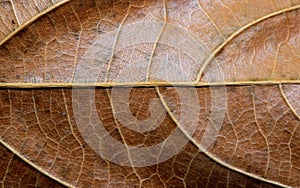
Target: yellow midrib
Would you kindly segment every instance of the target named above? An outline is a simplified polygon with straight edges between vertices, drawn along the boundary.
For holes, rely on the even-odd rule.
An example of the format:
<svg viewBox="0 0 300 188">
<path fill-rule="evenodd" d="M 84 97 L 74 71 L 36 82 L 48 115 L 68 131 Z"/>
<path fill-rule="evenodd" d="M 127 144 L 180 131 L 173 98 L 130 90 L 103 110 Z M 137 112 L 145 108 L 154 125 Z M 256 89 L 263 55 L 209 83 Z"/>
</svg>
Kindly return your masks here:
<svg viewBox="0 0 300 188">
<path fill-rule="evenodd" d="M 162 81 L 136 82 L 106 82 L 84 83 L 0 83 L 0 89 L 6 89 L 21 88 L 28 89 L 32 88 L 36 89 L 41 88 L 73 88 L 73 87 L 77 88 L 98 87 L 102 88 L 119 87 L 198 87 L 221 86 L 232 86 L 255 85 L 266 85 L 289 84 L 300 84 L 300 80 L 262 80 L 258 81 L 232 81 L 218 82 L 166 82 Z"/>
</svg>

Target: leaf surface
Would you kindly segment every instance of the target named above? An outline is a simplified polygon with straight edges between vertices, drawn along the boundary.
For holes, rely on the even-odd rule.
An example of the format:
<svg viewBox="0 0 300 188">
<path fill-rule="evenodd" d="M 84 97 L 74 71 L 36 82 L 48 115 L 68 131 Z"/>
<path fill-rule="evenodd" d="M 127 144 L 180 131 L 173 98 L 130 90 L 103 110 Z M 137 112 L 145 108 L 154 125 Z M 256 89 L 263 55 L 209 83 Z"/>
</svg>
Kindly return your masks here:
<svg viewBox="0 0 300 188">
<path fill-rule="evenodd" d="M 299 79 L 300 71 L 299 35 L 300 21 L 298 0 L 284 1 L 225 1 L 172 1 L 104 1 L 100 0 L 47 2 L 39 1 L 20 1 L 0 1 L 1 10 L 0 59 L 0 133 L 3 163 L 2 167 L 2 186 L 19 184 L 57 186 L 92 187 L 135 187 L 278 187 L 299 187 L 300 125 Z M 168 159 L 165 155 L 178 150 L 179 144 L 171 142 L 161 147 L 161 155 L 155 157 L 156 147 L 149 151 L 152 155 L 142 156 L 153 165 L 133 166 L 144 158 L 134 158 L 132 153 L 123 152 L 119 146 L 100 140 L 112 138 L 128 146 L 144 148 L 157 145 L 172 137 L 173 132 L 178 140 L 188 141 L 175 155 Z M 113 156 L 102 156 L 100 151 L 116 151 Z M 24 172 L 15 171 L 10 163 L 20 165 Z M 24 175 L 24 182 L 16 179 L 12 174 Z M 122 104 L 128 104 L 128 109 L 121 111 Z M 104 129 L 96 126 L 99 119 Z M 108 135 L 98 136 L 104 133 L 98 130 L 107 131 Z M 128 86 L 134 86 L 130 92 Z M 131 164 L 126 166 L 116 163 Z"/>
</svg>

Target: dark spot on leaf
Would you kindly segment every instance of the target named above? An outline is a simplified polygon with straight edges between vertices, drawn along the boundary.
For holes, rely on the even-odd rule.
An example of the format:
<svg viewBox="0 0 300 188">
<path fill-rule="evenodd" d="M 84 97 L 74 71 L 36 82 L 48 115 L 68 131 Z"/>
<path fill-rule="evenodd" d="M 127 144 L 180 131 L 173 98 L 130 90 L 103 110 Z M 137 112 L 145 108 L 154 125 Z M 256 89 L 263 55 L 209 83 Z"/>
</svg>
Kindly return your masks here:
<svg viewBox="0 0 300 188">
<path fill-rule="evenodd" d="M 222 54 L 224 50 L 224 48 L 221 48 L 216 54 L 216 56 L 218 56 Z"/>
<path fill-rule="evenodd" d="M 7 80 L 4 78 L 0 78 L 0 83 L 7 83 Z"/>
</svg>

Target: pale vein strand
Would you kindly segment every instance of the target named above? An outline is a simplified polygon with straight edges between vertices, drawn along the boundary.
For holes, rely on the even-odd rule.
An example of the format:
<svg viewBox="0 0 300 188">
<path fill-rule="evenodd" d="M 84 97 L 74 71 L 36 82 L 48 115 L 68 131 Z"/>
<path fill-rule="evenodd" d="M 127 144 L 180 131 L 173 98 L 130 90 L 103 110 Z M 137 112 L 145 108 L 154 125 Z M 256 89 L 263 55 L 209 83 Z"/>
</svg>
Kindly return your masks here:
<svg viewBox="0 0 300 188">
<path fill-rule="evenodd" d="M 146 81 L 150 81 L 149 80 L 151 69 L 153 58 L 158 45 L 158 43 L 162 35 L 165 30 L 167 22 L 167 15 L 166 4 L 166 0 L 163 0 L 163 4 L 164 18 L 164 22 L 161 30 L 157 38 L 155 43 L 154 43 L 153 47 L 149 60 L 147 68 L 146 77 Z"/>
<path fill-rule="evenodd" d="M 211 168 L 209 173 L 208 180 L 206 183 L 206 186 L 204 187 L 208 188 L 209 186 L 210 180 L 211 182 L 210 177 L 213 177 L 213 174 L 215 167 L 218 165 L 214 164 L 212 168 Z"/>
<path fill-rule="evenodd" d="M 107 89 L 106 92 L 106 93 L 108 97 L 110 106 L 111 108 L 114 120 L 115 123 L 119 132 L 121 138 L 126 148 L 128 156 L 129 161 L 132 168 L 134 172 L 140 181 L 142 181 L 142 179 L 137 172 L 135 166 L 134 168 L 134 163 L 132 162 L 132 158 L 130 152 L 130 150 L 128 146 L 129 144 L 127 143 L 125 138 L 121 130 L 121 128 L 117 119 L 115 115 L 113 114 L 116 114 L 115 108 L 114 108 L 112 99 L 111 95 Z M 139 187 L 140 188 L 141 188 L 141 183 Z"/>
<path fill-rule="evenodd" d="M 21 24 L 19 20 L 19 18 L 16 11 L 15 5 L 13 1 L 14 0 L 10 0 L 14 14 L 15 17 L 18 25 L 20 26 Z M 1 46 L 1 42 L 0 44 Z"/>
<path fill-rule="evenodd" d="M 299 115 L 293 107 L 289 101 L 285 93 L 283 87 L 282 89 L 282 84 L 278 84 L 280 85 L 278 86 L 281 94 L 284 100 L 294 115 L 300 120 L 300 116 Z M 291 156 L 292 152 L 291 145 L 292 139 L 296 130 L 298 129 L 298 125 L 296 125 L 290 137 L 289 143 L 288 144 L 290 155 L 290 165 L 292 166 L 290 166 L 288 182 L 290 182 L 291 173 L 293 165 L 293 163 L 291 161 Z"/>
<path fill-rule="evenodd" d="M 158 95 L 163 106 L 168 114 L 172 120 L 184 135 L 188 138 L 190 142 L 198 148 L 200 152 L 202 152 L 211 159 L 217 163 L 229 169 L 248 176 L 254 178 L 258 180 L 282 187 L 288 187 L 287 185 L 281 184 L 281 183 L 266 179 L 257 175 L 247 172 L 242 169 L 240 169 L 229 164 L 223 161 L 205 149 L 200 145 L 198 144 L 197 140 L 196 140 L 184 130 L 171 111 L 168 106 L 166 102 L 163 97 L 163 96 L 160 92 L 158 87 L 156 87 L 156 91 Z"/>
<path fill-rule="evenodd" d="M 62 90 L 63 99 L 67 117 L 71 132 L 72 132 L 72 134 L 80 146 L 80 147 L 82 151 L 82 160 L 80 168 L 80 170 L 77 177 L 75 182 L 77 183 L 75 183 L 76 185 L 79 181 L 80 177 L 82 174 L 84 164 L 85 160 L 85 151 L 83 146 L 78 137 L 74 131 L 71 121 L 70 114 L 69 114 L 67 102 L 64 90 Z"/>
<path fill-rule="evenodd" d="M 38 126 L 41 131 L 45 136 L 46 139 L 48 139 L 54 143 L 58 143 L 55 140 L 49 137 L 48 137 L 46 132 L 43 128 L 42 124 L 41 124 L 39 119 L 38 110 L 35 97 L 34 90 L 31 91 L 32 95 L 33 109 L 35 114 L 35 118 Z"/>
<path fill-rule="evenodd" d="M 35 7 L 41 12 L 42 11 L 39 6 L 37 2 L 37 0 L 33 0 L 34 2 Z"/>
<path fill-rule="evenodd" d="M 276 67 L 278 59 L 279 52 L 281 48 L 282 45 L 287 43 L 289 41 L 290 35 L 290 30 L 288 26 L 289 24 L 287 19 L 286 17 L 287 27 L 287 35 L 284 41 L 280 42 L 276 49 L 275 56 L 273 63 L 272 74 L 271 72 L 271 77 L 272 79 L 274 75 L 276 70 Z"/>
<path fill-rule="evenodd" d="M 210 21 L 213 25 L 221 37 L 225 40 L 226 39 L 224 35 L 223 34 L 220 29 L 209 15 L 204 9 L 201 5 L 199 1 L 200 0 L 197 0 L 197 4 L 199 8 L 205 15 Z"/>
<path fill-rule="evenodd" d="M 76 66 L 78 58 L 79 48 L 81 43 L 81 39 L 83 31 L 82 24 L 78 15 L 74 9 L 72 5 L 72 10 L 78 21 L 80 26 L 80 31 L 78 35 L 78 41 L 76 47 L 76 51 L 74 57 L 74 69 L 73 67 L 74 71 L 73 69 L 72 79 L 70 80 L 74 81 L 74 78 L 76 70 Z M 74 33 L 74 35 L 77 35 L 77 33 Z M 45 71 L 46 73 L 46 70 Z"/>
<path fill-rule="evenodd" d="M 12 160 L 13 162 L 14 154 L 12 154 L 10 159 L 8 163 L 5 171 L 5 175 L 4 176 L 0 182 L 2 184 L 2 188 L 6 188 L 4 186 L 4 183 L 7 177 L 11 164 Z"/>
<path fill-rule="evenodd" d="M 225 3 L 221 0 L 218 1 L 228 10 L 235 21 L 236 22 L 237 22 L 239 26 L 243 26 L 242 25 L 233 12 L 226 4 L 225 6 Z"/>
<path fill-rule="evenodd" d="M 105 80 L 104 80 L 106 83 L 109 77 L 109 73 L 113 62 L 113 59 L 116 47 L 119 37 L 119 35 L 123 26 L 125 22 L 126 21 L 131 9 L 131 5 L 129 5 L 128 10 L 127 8 L 126 14 L 120 24 L 118 28 L 117 27 L 117 31 L 116 33 L 114 42 L 112 48 L 112 53 L 109 61 L 107 66 Z"/>
<path fill-rule="evenodd" d="M 245 25 L 231 35 L 219 46 L 214 51 L 207 59 L 199 70 L 197 75 L 196 82 L 200 82 L 201 77 L 206 69 L 208 65 L 222 49 L 231 41 L 241 33 L 252 26 L 269 18 L 283 13 L 286 12 L 298 9 L 300 8 L 300 4 L 295 6 L 294 6 L 284 9 L 277 11 L 262 17 L 251 22 Z"/>
<path fill-rule="evenodd" d="M 266 168 L 264 174 L 266 177 L 267 175 L 267 174 L 270 162 L 270 148 L 267 136 L 263 133 L 263 131 L 260 126 L 258 121 L 257 117 L 256 113 L 257 115 L 255 100 L 255 89 L 256 88 L 252 87 L 252 99 L 253 111 L 255 122 L 256 125 L 260 133 L 264 139 L 265 142 L 267 147 L 267 161 Z"/>
</svg>

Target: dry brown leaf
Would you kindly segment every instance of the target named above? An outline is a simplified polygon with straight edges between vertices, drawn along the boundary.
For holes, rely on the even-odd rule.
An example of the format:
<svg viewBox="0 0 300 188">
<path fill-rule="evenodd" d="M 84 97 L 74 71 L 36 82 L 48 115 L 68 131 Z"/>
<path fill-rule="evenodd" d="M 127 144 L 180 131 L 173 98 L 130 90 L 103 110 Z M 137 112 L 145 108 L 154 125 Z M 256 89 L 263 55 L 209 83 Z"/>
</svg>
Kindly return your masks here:
<svg viewBox="0 0 300 188">
<path fill-rule="evenodd" d="M 26 186 L 31 187 L 59 186 L 82 187 L 274 187 L 300 187 L 300 132 L 299 128 L 300 120 L 299 84 L 300 72 L 300 31 L 299 0 L 257 1 L 223 0 L 149 1 L 145 0 L 117 1 L 91 0 L 37 1 L 10 0 L 0 2 L 0 115 L 1 157 L 0 176 L 2 187 Z M 105 140 L 112 138 L 131 147 L 148 148 L 160 144 L 176 135 L 175 141 L 150 150 L 154 156 L 144 154 L 137 158 L 134 152 L 128 152 L 110 142 L 101 142 L 98 136 L 102 134 L 105 129 L 109 134 L 99 136 Z M 123 104 L 129 104 L 129 108 L 122 112 Z M 186 144 L 180 146 L 180 140 L 187 140 Z M 101 120 L 103 129 L 96 123 Z M 155 159 L 155 152 L 162 154 Z M 127 86 L 135 86 L 132 90 L 128 90 Z M 113 156 L 100 154 L 107 152 Z M 158 97 L 157 103 L 151 102 Z M 167 155 L 174 152 L 174 156 Z"/>
</svg>

